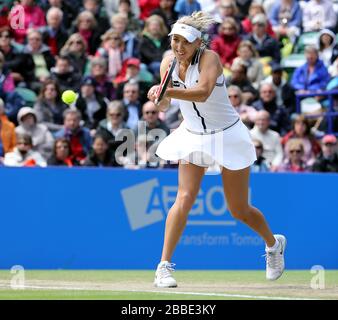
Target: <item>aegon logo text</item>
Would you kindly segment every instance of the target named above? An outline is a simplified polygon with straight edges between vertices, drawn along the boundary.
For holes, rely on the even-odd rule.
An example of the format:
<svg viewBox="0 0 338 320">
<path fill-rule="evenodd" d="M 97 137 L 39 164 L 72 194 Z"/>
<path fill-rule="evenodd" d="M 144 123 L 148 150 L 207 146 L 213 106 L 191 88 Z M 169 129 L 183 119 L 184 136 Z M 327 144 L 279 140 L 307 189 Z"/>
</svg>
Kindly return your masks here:
<svg viewBox="0 0 338 320">
<path fill-rule="evenodd" d="M 123 189 L 121 193 L 130 225 L 132 230 L 136 230 L 153 224 L 162 221 L 165 217 L 175 200 L 177 191 L 177 186 L 167 186 L 169 185 L 160 186 L 158 179 L 152 179 L 145 182 Z M 187 225 L 194 226 L 208 225 L 215 226 L 232 226 L 236 225 L 236 221 L 231 217 L 227 210 L 227 205 L 224 197 L 222 185 L 217 185 L 211 187 L 206 190 L 200 190 L 195 203 L 189 214 L 189 219 Z"/>
</svg>

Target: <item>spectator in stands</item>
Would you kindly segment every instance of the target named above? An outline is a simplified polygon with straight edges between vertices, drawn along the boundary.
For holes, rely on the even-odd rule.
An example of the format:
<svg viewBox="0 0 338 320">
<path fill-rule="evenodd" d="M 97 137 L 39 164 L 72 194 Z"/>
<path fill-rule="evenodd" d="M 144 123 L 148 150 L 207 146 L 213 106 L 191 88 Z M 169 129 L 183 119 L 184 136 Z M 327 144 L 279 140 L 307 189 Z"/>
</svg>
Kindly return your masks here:
<svg viewBox="0 0 338 320">
<path fill-rule="evenodd" d="M 63 13 L 62 25 L 65 30 L 69 30 L 74 22 L 80 8 L 78 6 L 76 2 L 80 1 L 78 0 L 77 1 L 71 0 L 48 0 L 48 3 L 45 10 L 47 11 L 51 8 L 56 8 L 60 9 Z"/>
<path fill-rule="evenodd" d="M 242 25 L 243 31 L 248 34 L 252 32 L 253 28 L 252 21 L 255 15 L 258 14 L 262 14 L 266 17 L 266 13 L 262 4 L 253 1 L 250 5 L 249 10 L 249 12 L 248 16 L 245 16 L 241 23 Z M 271 23 L 267 20 L 266 31 L 269 36 L 274 37 L 275 37 L 274 31 L 273 31 Z"/>
<path fill-rule="evenodd" d="M 253 43 L 260 57 L 269 57 L 277 62 L 279 62 L 281 58 L 280 49 L 278 42 L 275 39 L 268 35 L 266 30 L 267 26 L 267 17 L 263 14 L 257 14 L 252 18 L 253 31 L 251 35 L 246 39 Z"/>
<path fill-rule="evenodd" d="M 27 134 L 31 136 L 32 140 L 32 145 L 34 150 L 39 152 L 47 160 L 51 155 L 54 142 L 54 138 L 48 129 L 45 125 L 37 122 L 37 116 L 34 109 L 29 107 L 24 107 L 19 110 L 18 115 L 18 120 L 19 126 L 15 128 L 16 134 Z"/>
<path fill-rule="evenodd" d="M 290 38 L 291 42 L 295 42 L 296 37 L 299 36 L 301 30 L 302 24 L 302 11 L 300 6 L 297 1 L 293 0 L 277 0 L 272 7 L 269 15 L 269 19 L 273 27 L 275 33 L 279 39 L 285 37 Z"/>
<path fill-rule="evenodd" d="M 3 158 L 6 153 L 11 152 L 12 152 L 16 144 L 16 140 L 15 125 L 11 122 L 8 119 L 5 113 L 4 103 L 2 99 L 0 99 L 0 165 L 3 161 Z"/>
<path fill-rule="evenodd" d="M 233 62 L 236 63 L 240 58 L 247 66 L 247 78 L 257 90 L 261 81 L 264 79 L 263 66 L 259 59 L 258 53 L 253 45 L 250 41 L 245 40 L 240 42 L 237 52 L 238 56 Z"/>
<path fill-rule="evenodd" d="M 77 92 L 79 89 L 81 81 L 81 77 L 79 73 L 75 70 L 71 63 L 70 57 L 63 55 L 58 57 L 57 58 L 55 67 L 51 69 L 51 78 L 57 82 L 60 88 L 61 92 L 69 89 L 73 90 Z"/>
<path fill-rule="evenodd" d="M 46 15 L 47 22 L 47 26 L 41 27 L 39 30 L 42 34 L 43 43 L 47 45 L 50 49 L 53 56 L 58 55 L 68 38 L 68 34 L 66 30 L 62 25 L 63 13 L 60 8 L 55 7 L 51 7 L 48 11 Z"/>
<path fill-rule="evenodd" d="M 291 139 L 287 144 L 287 152 L 285 161 L 278 167 L 277 171 L 280 172 L 304 172 L 309 171 L 307 166 L 303 159 L 304 151 L 303 142 L 299 139 Z"/>
<path fill-rule="evenodd" d="M 160 0 L 138 0 L 138 5 L 140 9 L 140 19 L 142 20 L 146 20 L 150 15 L 152 11 L 159 7 L 159 4 Z"/>
<path fill-rule="evenodd" d="M 48 166 L 64 166 L 71 167 L 79 165 L 79 163 L 75 160 L 73 155 L 72 155 L 70 142 L 68 139 L 64 138 L 59 138 L 55 140 L 52 156 L 48 159 Z"/>
<path fill-rule="evenodd" d="M 243 104 L 242 92 L 240 88 L 237 86 L 232 85 L 227 88 L 229 98 L 233 106 L 239 114 L 241 119 L 248 128 L 252 128 L 254 124 L 256 118 L 257 112 L 257 110 L 253 107 Z"/>
<path fill-rule="evenodd" d="M 179 102 L 177 99 L 171 99 L 170 108 L 164 112 L 160 112 L 159 114 L 159 118 L 164 122 L 169 129 L 177 129 L 182 122 L 184 120 L 180 111 Z"/>
<path fill-rule="evenodd" d="M 314 164 L 313 163 L 312 171 L 319 172 L 338 172 L 338 164 L 337 143 L 337 139 L 334 135 L 328 134 L 322 138 L 321 144 L 322 146 L 322 151 L 321 153 L 317 158 Z"/>
<path fill-rule="evenodd" d="M 45 167 L 47 164 L 45 160 L 39 152 L 33 150 L 33 145 L 31 136 L 27 134 L 17 134 L 17 142 L 16 146 L 12 152 L 6 153 L 4 160 L 4 165 L 12 167 L 29 167 L 36 166 Z"/>
<path fill-rule="evenodd" d="M 257 160 L 251 165 L 251 172 L 268 172 L 270 171 L 268 162 L 266 160 L 263 156 L 263 152 L 264 150 L 262 142 L 259 140 L 253 139 L 253 142 L 255 147 Z"/>
<path fill-rule="evenodd" d="M 83 6 L 85 10 L 91 12 L 94 16 L 95 19 L 97 23 L 97 31 L 99 35 L 101 35 L 107 31 L 110 27 L 110 25 L 108 17 L 105 10 L 104 9 L 101 4 L 102 0 L 83 0 Z"/>
<path fill-rule="evenodd" d="M 35 0 L 20 0 L 18 5 L 15 6 L 11 11 L 9 17 L 10 21 L 18 21 L 18 16 L 24 16 L 24 19 L 22 19 L 17 23 L 21 24 L 15 27 L 17 28 L 13 28 L 13 23 L 12 25 L 15 41 L 19 43 L 24 43 L 26 38 L 27 32 L 30 29 L 41 27 L 46 25 L 45 14 L 41 8 L 37 4 L 36 6 Z"/>
<path fill-rule="evenodd" d="M 276 92 L 273 85 L 269 83 L 262 83 L 262 84 L 259 90 L 259 99 L 251 105 L 257 109 L 255 110 L 265 110 L 269 112 L 270 116 L 270 128 L 273 130 L 278 132 L 282 136 L 288 132 L 290 128 L 289 117 L 284 105 L 278 105 L 277 103 Z"/>
<path fill-rule="evenodd" d="M 126 15 L 128 19 L 127 31 L 129 31 L 133 33 L 138 34 L 142 28 L 143 24 L 141 20 L 136 17 L 132 10 L 132 2 L 129 0 L 120 0 L 119 2 L 118 9 L 118 13 L 121 13 Z"/>
<path fill-rule="evenodd" d="M 114 155 L 111 151 L 109 147 L 109 139 L 106 135 L 97 133 L 99 134 L 95 135 L 93 143 L 92 149 L 87 157 L 84 162 L 83 166 L 100 167 L 110 167 L 117 166 L 117 161 L 116 163 Z"/>
<path fill-rule="evenodd" d="M 306 32 L 318 31 L 324 28 L 327 28 L 332 30 L 335 28 L 337 21 L 337 14 L 334 9 L 333 4 L 331 0 L 311 0 L 307 2 L 303 9 L 303 31 Z"/>
<path fill-rule="evenodd" d="M 100 36 L 99 31 L 97 28 L 97 22 L 94 16 L 91 11 L 85 10 L 80 13 L 77 17 L 75 24 L 75 29 L 74 27 L 73 33 L 79 32 L 87 44 L 87 53 L 90 55 L 94 55 L 100 44 Z"/>
<path fill-rule="evenodd" d="M 106 11 L 110 18 L 115 14 L 119 12 L 120 3 L 123 1 L 117 0 L 104 0 L 102 1 Z M 139 0 L 130 0 L 130 5 L 131 9 L 130 9 L 135 18 L 139 18 L 140 14 L 140 11 Z"/>
<path fill-rule="evenodd" d="M 220 26 L 224 21 L 227 18 L 231 18 L 235 20 L 237 25 L 239 35 L 240 34 L 244 33 L 243 32 L 241 24 L 241 21 L 239 17 L 239 11 L 236 4 L 235 0 L 222 0 L 217 3 L 217 8 L 216 6 L 217 11 L 215 17 L 214 17 L 217 22 L 217 24 L 216 22 L 212 28 L 211 26 L 211 35 L 213 36 L 217 34 L 218 34 L 218 30 Z"/>
<path fill-rule="evenodd" d="M 156 106 L 153 102 L 149 101 L 143 105 L 142 110 L 142 120 L 145 121 L 147 138 L 149 143 L 149 145 L 151 145 L 155 143 L 157 144 L 167 136 L 170 132 L 169 128 L 167 127 L 163 121 L 159 119 L 159 112 Z"/>
<path fill-rule="evenodd" d="M 111 25 L 112 29 L 119 33 L 122 37 L 124 42 L 124 50 L 123 59 L 126 59 L 132 57 L 137 57 L 139 56 L 138 47 L 138 41 L 136 35 L 132 32 L 128 31 L 128 17 L 124 14 L 119 13 L 114 15 L 113 15 L 111 19 Z"/>
<path fill-rule="evenodd" d="M 318 42 L 319 53 L 319 57 L 327 68 L 334 63 L 334 62 L 338 57 L 338 45 L 336 41 L 336 35 L 331 30 L 327 29 L 322 29 L 319 35 Z"/>
<path fill-rule="evenodd" d="M 14 91 L 15 87 L 14 79 L 13 78 L 10 72 L 5 65 L 5 58 L 2 52 L 0 50 L 0 85 L 1 91 L 3 91 L 5 93 Z"/>
<path fill-rule="evenodd" d="M 68 56 L 72 66 L 76 72 L 81 75 L 85 74 L 87 70 L 88 65 L 87 44 L 83 37 L 82 37 L 80 33 L 74 33 L 69 37 L 64 46 L 61 50 L 60 53 L 61 56 Z"/>
<path fill-rule="evenodd" d="M 258 98 L 258 94 L 257 90 L 253 87 L 250 81 L 248 80 L 247 75 L 247 66 L 245 62 L 241 60 L 237 60 L 235 64 L 234 62 L 231 67 L 231 76 L 226 79 L 226 84 L 228 88 L 231 84 L 237 86 L 241 89 L 242 93 L 243 103 L 246 104 L 250 105 L 252 102 Z"/>
<path fill-rule="evenodd" d="M 115 89 L 111 80 L 107 74 L 108 69 L 107 67 L 107 63 L 105 59 L 100 57 L 96 57 L 91 59 L 91 70 L 90 75 L 95 81 L 95 91 L 99 93 L 105 98 L 109 100 L 111 100 L 115 99 L 116 95 Z"/>
<path fill-rule="evenodd" d="M 124 85 L 123 92 L 123 104 L 125 108 L 126 111 L 125 120 L 128 127 L 135 131 L 137 130 L 138 122 L 140 118 L 142 108 L 139 99 L 139 87 L 137 83 L 133 83 L 129 82 Z"/>
<path fill-rule="evenodd" d="M 316 91 L 325 90 L 326 86 L 330 79 L 329 73 L 322 60 L 319 59 L 318 52 L 317 48 L 313 46 L 306 46 L 305 51 L 306 63 L 295 70 L 291 80 L 291 84 L 295 90 L 299 93 L 308 93 Z"/>
<path fill-rule="evenodd" d="M 146 64 L 148 69 L 155 77 L 159 78 L 160 66 L 164 52 L 168 49 L 169 45 L 168 36 L 168 31 L 163 20 L 160 16 L 154 15 L 146 19 L 144 28 L 142 33 L 142 37 L 139 44 L 140 59 L 142 63 Z"/>
<path fill-rule="evenodd" d="M 220 57 L 222 63 L 225 68 L 230 69 L 234 59 L 237 57 L 237 52 L 239 45 L 241 41 L 241 37 L 239 35 L 239 28 L 234 18 L 228 17 L 223 20 L 223 21 L 218 30 L 218 35 L 214 37 L 211 43 L 211 49 L 216 52 L 217 52 Z"/>
<path fill-rule="evenodd" d="M 268 83 L 272 84 L 276 92 L 276 100 L 278 105 L 284 105 L 290 115 L 296 112 L 296 104 L 295 91 L 289 83 L 284 79 L 283 74 L 283 67 L 279 64 L 275 62 L 270 63 L 271 69 L 271 75 L 264 79 L 264 83 Z"/>
<path fill-rule="evenodd" d="M 251 0 L 236 0 L 236 5 L 238 9 L 238 14 L 240 19 L 242 20 L 246 17 L 247 17 L 249 13 L 249 9 L 252 2 L 255 2 Z"/>
<path fill-rule="evenodd" d="M 269 129 L 270 123 L 270 114 L 265 110 L 260 110 L 257 114 L 254 128 L 250 132 L 253 139 L 260 140 L 263 144 L 264 149 L 263 153 L 263 157 L 267 160 L 272 171 L 276 171 L 278 167 L 282 162 L 283 158 L 283 149 L 280 140 L 280 135 L 275 131 Z"/>
<path fill-rule="evenodd" d="M 179 18 L 186 15 L 190 15 L 194 12 L 197 11 L 201 11 L 201 6 L 198 0 L 177 0 L 174 9 L 175 7 L 175 10 L 178 14 Z"/>
<path fill-rule="evenodd" d="M 63 114 L 67 107 L 61 100 L 61 94 L 60 89 L 56 81 L 49 78 L 42 86 L 40 93 L 34 107 L 35 112 L 39 123 L 45 124 L 49 131 L 53 133 L 61 129 L 63 122 Z"/>
<path fill-rule="evenodd" d="M 312 165 L 316 156 L 320 153 L 320 146 L 316 139 L 311 133 L 311 127 L 309 122 L 304 115 L 297 115 L 293 120 L 293 129 L 289 132 L 282 138 L 281 142 L 284 148 L 284 153 L 287 157 L 287 143 L 292 139 L 297 139 L 302 141 L 303 147 L 303 161 L 308 165 Z"/>
<path fill-rule="evenodd" d="M 67 109 L 64 113 L 64 126 L 62 129 L 55 133 L 55 138 L 60 138 L 65 137 L 70 141 L 72 154 L 74 155 L 74 159 L 81 163 L 82 163 L 88 154 L 92 143 L 92 139 L 89 130 L 85 127 L 80 126 L 81 117 L 81 113 L 79 111 L 71 109 Z"/>
<path fill-rule="evenodd" d="M 76 102 L 76 108 L 80 111 L 82 116 L 82 120 L 84 121 L 84 125 L 90 129 L 96 129 L 96 128 L 100 121 L 104 119 L 106 115 L 106 110 L 107 106 L 103 96 L 95 91 L 95 80 L 90 76 L 84 78 L 81 85 L 80 94 Z"/>
<path fill-rule="evenodd" d="M 162 17 L 168 30 L 171 30 L 171 26 L 176 22 L 178 18 L 178 14 L 174 9 L 175 0 L 160 0 L 159 3 L 159 7 L 153 10 L 151 14 L 152 15 L 158 15 Z"/>
<path fill-rule="evenodd" d="M 20 49 L 12 43 L 13 36 L 12 31 L 9 27 L 5 26 L 5 27 L 0 28 L 0 50 L 5 57 L 5 62 L 4 67 L 11 72 L 11 76 L 12 76 L 14 80 L 16 85 L 21 85 L 27 87 L 29 87 L 30 82 L 34 79 L 34 63 L 31 55 L 23 53 L 21 49 Z"/>
<path fill-rule="evenodd" d="M 110 29 L 101 37 L 102 41 L 101 45 L 96 54 L 97 57 L 101 57 L 107 60 L 108 66 L 108 73 L 112 80 L 121 73 L 123 69 L 124 55 L 124 42 L 121 35 L 117 31 Z"/>
<path fill-rule="evenodd" d="M 50 76 L 50 72 L 51 68 L 55 66 L 55 59 L 47 45 L 43 44 L 42 39 L 42 34 L 37 30 L 29 30 L 27 33 L 28 40 L 28 44 L 23 48 L 23 53 L 29 54 L 33 57 L 34 65 L 34 71 L 35 81 L 31 84 L 31 88 L 35 91 L 39 92 L 42 84 Z"/>
<path fill-rule="evenodd" d="M 148 81 L 153 79 L 150 72 L 146 74 L 150 76 L 148 79 L 143 76 L 145 69 L 141 74 L 141 69 L 140 60 L 136 58 L 129 58 L 125 63 L 125 71 L 122 70 L 119 76 L 115 78 L 114 82 L 117 88 L 116 94 L 118 99 L 123 99 L 123 91 L 124 85 L 128 82 L 137 83 L 139 87 L 139 98 L 141 103 L 145 103 L 148 99 L 147 98 L 147 94 L 149 90 L 153 83 L 152 81 Z"/>
</svg>

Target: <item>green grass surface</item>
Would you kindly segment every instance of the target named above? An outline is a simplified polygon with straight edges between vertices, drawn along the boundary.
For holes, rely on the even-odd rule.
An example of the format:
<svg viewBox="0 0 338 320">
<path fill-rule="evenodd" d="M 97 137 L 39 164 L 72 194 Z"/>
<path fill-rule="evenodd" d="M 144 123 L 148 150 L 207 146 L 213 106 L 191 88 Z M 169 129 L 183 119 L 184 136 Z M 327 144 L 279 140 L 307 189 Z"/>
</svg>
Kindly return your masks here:
<svg viewBox="0 0 338 320">
<path fill-rule="evenodd" d="M 284 298 L 289 299 L 338 299 L 338 271 L 334 270 L 325 271 L 325 289 L 311 289 L 311 281 L 314 276 L 309 270 L 303 271 L 286 271 L 278 281 L 270 282 L 265 280 L 265 273 L 261 271 L 178 271 L 174 274 L 180 287 L 171 289 L 164 289 L 154 288 L 152 284 L 154 271 L 46 271 L 24 271 L 26 289 L 15 290 L 11 288 L 11 282 L 15 276 L 8 271 L 0 270 L 0 299 L 115 299 L 128 300 L 143 299 L 147 300 L 156 299 L 172 300 L 177 299 L 265 299 L 269 298 L 274 299 Z"/>
</svg>

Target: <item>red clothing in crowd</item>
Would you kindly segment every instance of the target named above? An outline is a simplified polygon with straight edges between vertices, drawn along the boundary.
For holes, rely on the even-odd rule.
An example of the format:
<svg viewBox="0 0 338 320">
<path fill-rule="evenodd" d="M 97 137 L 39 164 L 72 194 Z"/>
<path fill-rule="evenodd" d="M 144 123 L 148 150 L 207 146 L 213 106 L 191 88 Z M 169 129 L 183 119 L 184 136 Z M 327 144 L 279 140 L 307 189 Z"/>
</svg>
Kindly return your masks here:
<svg viewBox="0 0 338 320">
<path fill-rule="evenodd" d="M 211 45 L 211 49 L 219 54 L 223 66 L 226 65 L 231 65 L 233 61 L 237 56 L 237 50 L 239 45 L 241 41 L 241 38 L 237 35 L 236 35 L 232 37 L 226 37 L 222 35 L 218 35 L 212 40 Z"/>
<path fill-rule="evenodd" d="M 144 20 L 150 16 L 151 12 L 159 7 L 160 0 L 139 0 L 140 14 L 140 19 Z"/>
</svg>

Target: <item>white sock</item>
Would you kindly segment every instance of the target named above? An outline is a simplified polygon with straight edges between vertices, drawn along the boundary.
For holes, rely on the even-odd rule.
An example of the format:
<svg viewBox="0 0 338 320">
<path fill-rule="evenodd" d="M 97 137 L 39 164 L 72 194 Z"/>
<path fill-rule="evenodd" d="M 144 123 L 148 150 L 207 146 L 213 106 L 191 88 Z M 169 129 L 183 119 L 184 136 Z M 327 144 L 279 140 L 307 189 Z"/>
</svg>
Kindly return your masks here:
<svg viewBox="0 0 338 320">
<path fill-rule="evenodd" d="M 279 242 L 275 237 L 275 243 L 272 247 L 268 247 L 267 245 L 267 249 L 270 251 L 276 251 L 279 247 Z"/>
</svg>

